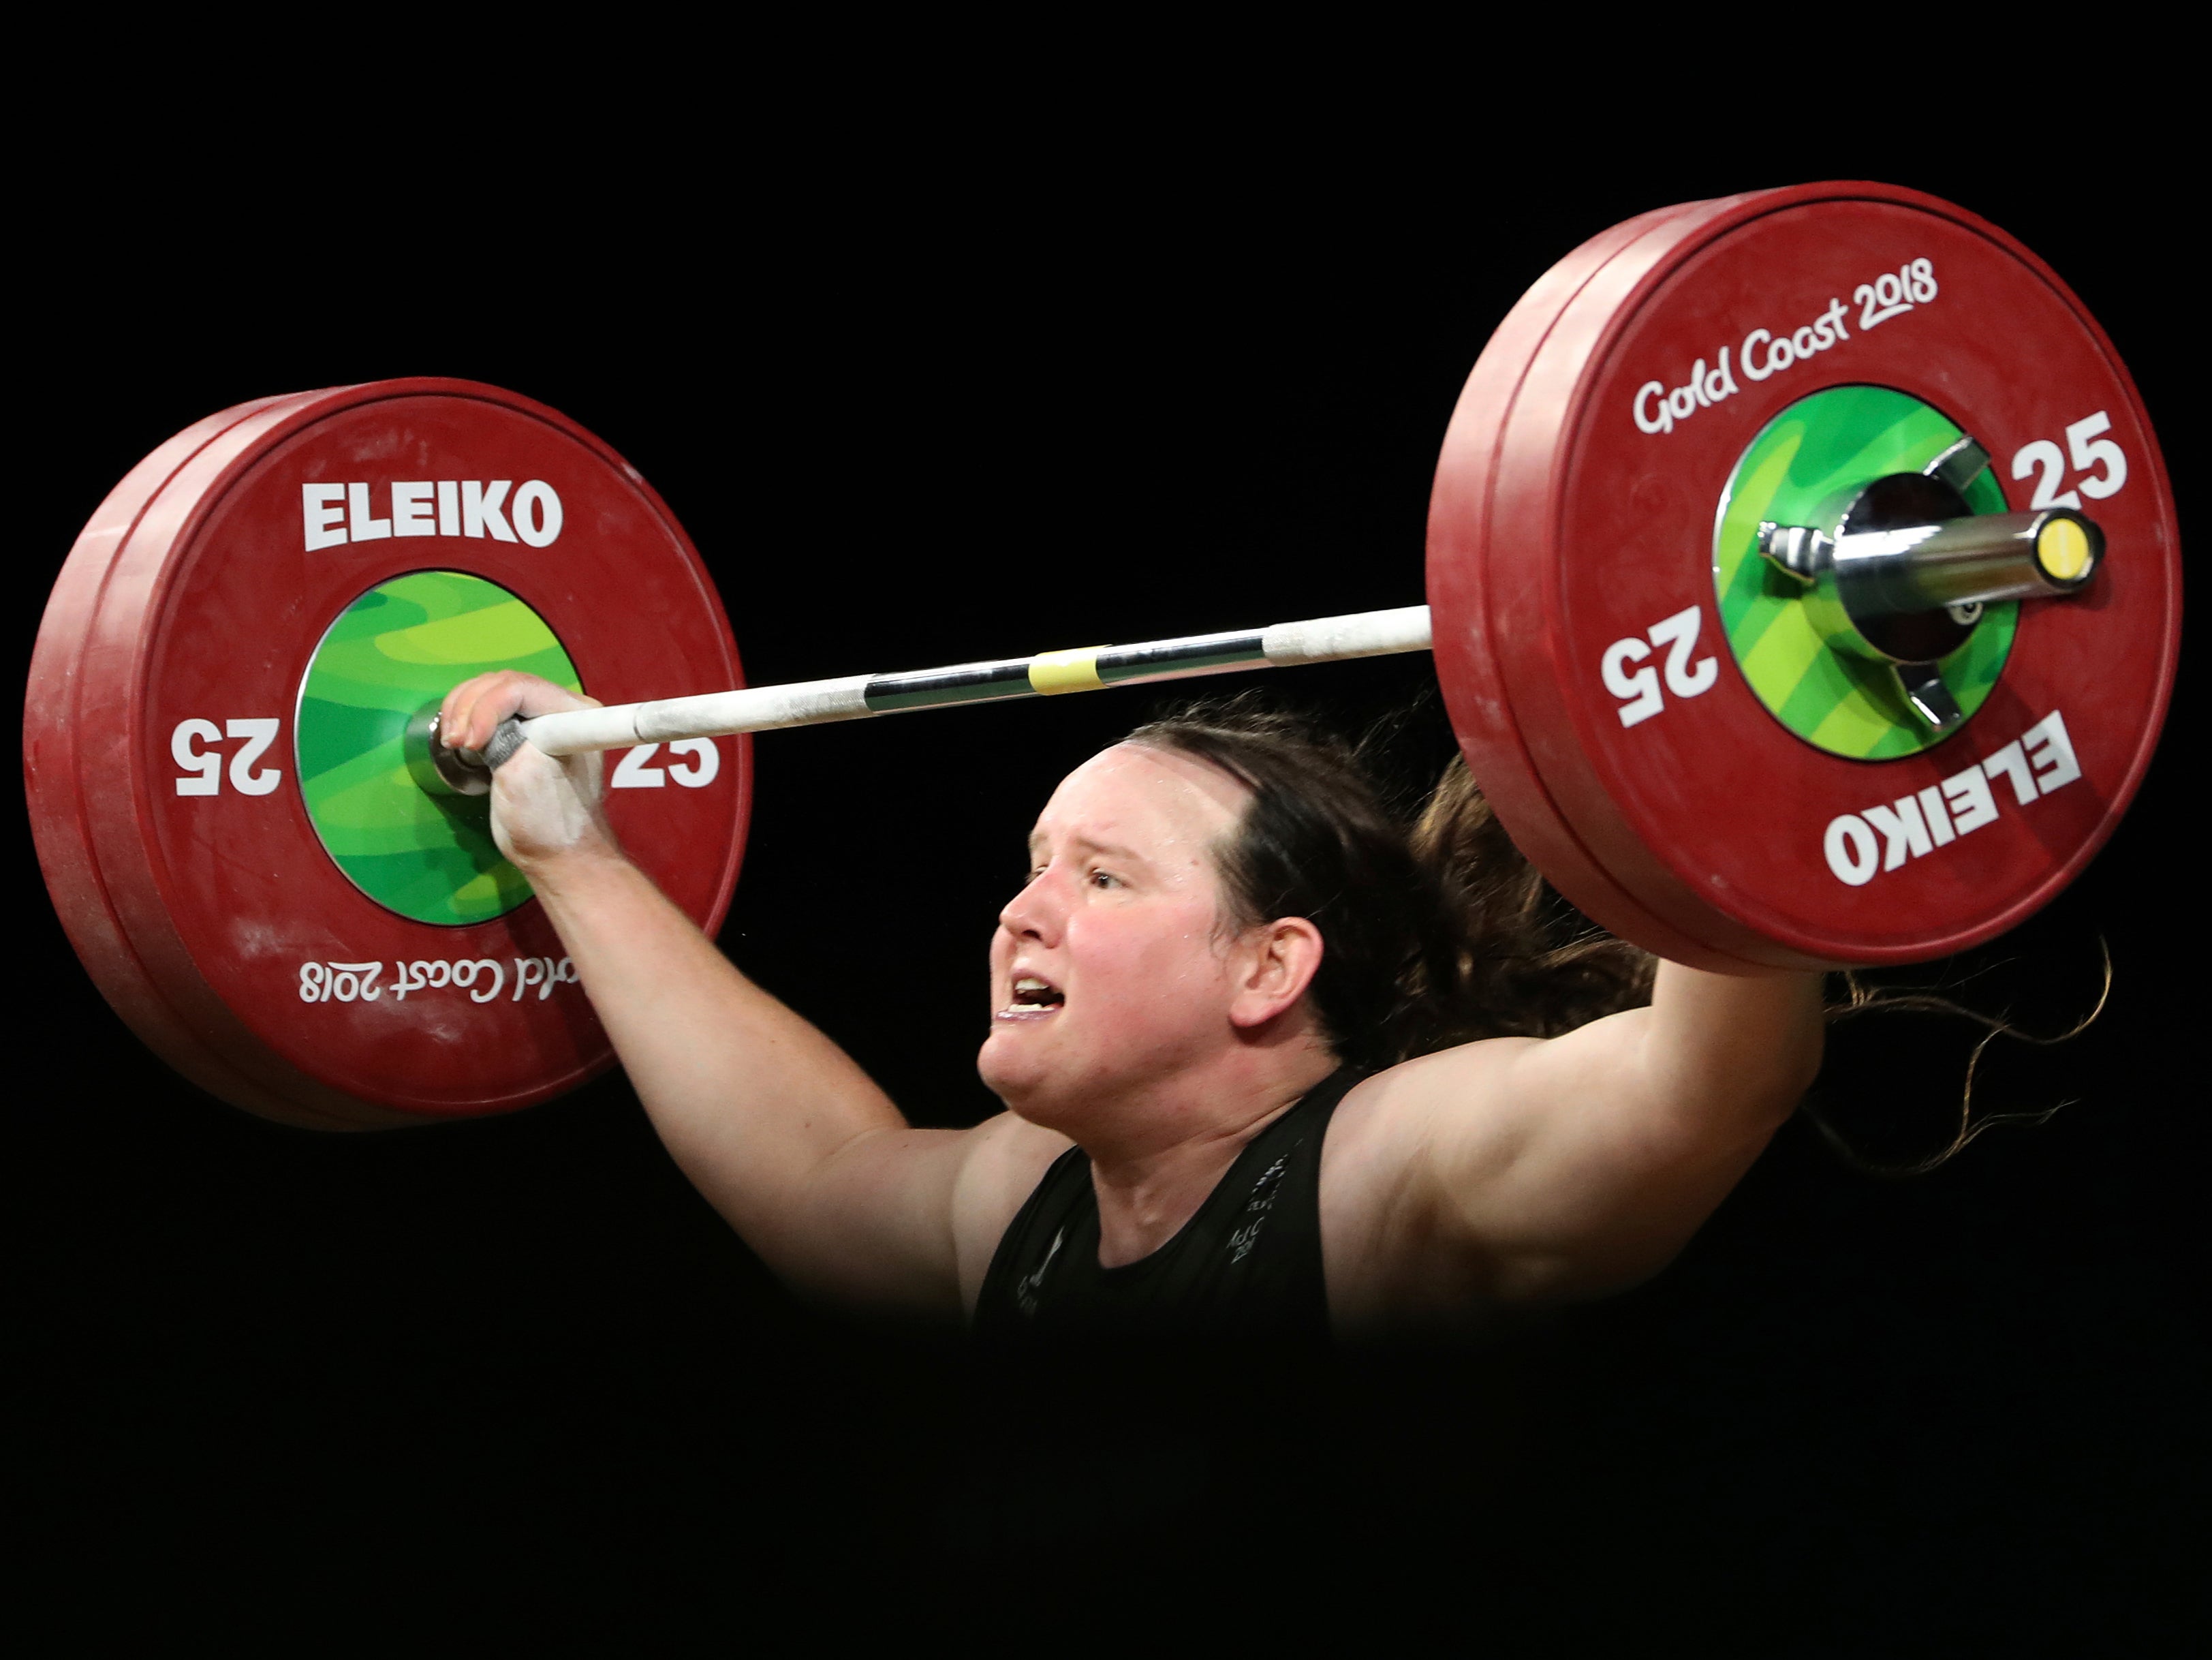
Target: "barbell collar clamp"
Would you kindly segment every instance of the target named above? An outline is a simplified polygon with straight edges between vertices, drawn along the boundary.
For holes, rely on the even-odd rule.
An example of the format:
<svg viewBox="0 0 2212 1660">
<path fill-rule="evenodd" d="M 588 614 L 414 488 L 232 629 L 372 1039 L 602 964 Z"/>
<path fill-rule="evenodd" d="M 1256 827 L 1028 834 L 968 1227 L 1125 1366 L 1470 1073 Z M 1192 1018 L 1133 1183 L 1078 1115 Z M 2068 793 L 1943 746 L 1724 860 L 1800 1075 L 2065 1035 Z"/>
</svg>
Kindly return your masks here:
<svg viewBox="0 0 2212 1660">
<path fill-rule="evenodd" d="M 1937 664 L 1931 662 L 1916 662 L 1894 665 L 1893 672 L 1908 702 L 1921 718 L 1938 732 L 1948 732 L 1963 724 L 1966 715 L 1943 679 Z"/>
<path fill-rule="evenodd" d="M 1810 586 L 1832 562 L 1835 541 L 1815 528 L 1781 525 L 1766 520 L 1758 526 L 1758 551 L 1776 568 L 1803 585 Z"/>
<path fill-rule="evenodd" d="M 1962 436 L 1928 464 L 1923 474 L 1942 483 L 1963 497 L 1972 481 L 1989 466 L 1991 459 L 1987 450 L 1971 436 Z"/>
</svg>

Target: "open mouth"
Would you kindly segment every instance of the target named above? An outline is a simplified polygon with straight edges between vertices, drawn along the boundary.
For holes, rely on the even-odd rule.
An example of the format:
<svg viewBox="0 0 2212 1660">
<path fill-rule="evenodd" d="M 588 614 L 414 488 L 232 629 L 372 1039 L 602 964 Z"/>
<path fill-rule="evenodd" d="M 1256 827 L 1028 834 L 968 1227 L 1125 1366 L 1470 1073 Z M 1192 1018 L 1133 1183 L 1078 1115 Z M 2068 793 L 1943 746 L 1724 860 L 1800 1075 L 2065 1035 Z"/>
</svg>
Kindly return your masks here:
<svg viewBox="0 0 2212 1660">
<path fill-rule="evenodd" d="M 1048 1017 L 1065 1004 L 1065 994 L 1048 982 L 1033 976 L 1020 976 L 1013 980 L 1012 1001 L 994 1017 L 1000 1021 L 1018 1021 L 1039 1019 Z"/>
</svg>

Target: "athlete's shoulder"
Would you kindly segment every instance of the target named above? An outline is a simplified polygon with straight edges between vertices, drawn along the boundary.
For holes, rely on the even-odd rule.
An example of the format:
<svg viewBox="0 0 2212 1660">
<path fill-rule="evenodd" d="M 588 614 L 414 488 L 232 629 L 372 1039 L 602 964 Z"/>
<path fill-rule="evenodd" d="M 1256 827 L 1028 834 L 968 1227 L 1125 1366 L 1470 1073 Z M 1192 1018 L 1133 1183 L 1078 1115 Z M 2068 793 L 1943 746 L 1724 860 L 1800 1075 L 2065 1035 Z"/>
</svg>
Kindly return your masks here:
<svg viewBox="0 0 2212 1660">
<path fill-rule="evenodd" d="M 1540 1040 L 1514 1037 L 1481 1040 L 1402 1062 L 1360 1079 L 1346 1095 L 1330 1122 L 1320 1171 L 1320 1208 L 1324 1262 L 1333 1316 L 1340 1324 L 1375 1314 L 1375 1304 L 1401 1302 L 1406 1266 L 1419 1262 L 1433 1272 L 1437 1249 L 1428 1198 L 1437 1183 L 1436 1164 L 1449 1143 L 1455 1152 L 1468 1133 L 1468 1120 L 1485 1117 L 1486 1105 L 1500 1122 L 1508 1118 L 1514 1064 Z"/>
<path fill-rule="evenodd" d="M 1378 1160 L 1389 1170 L 1430 1142 L 1445 1119 L 1455 1120 L 1510 1090 L 1513 1067 L 1543 1041 L 1522 1037 L 1499 1037 L 1476 1041 L 1412 1059 L 1362 1078 L 1346 1092 L 1334 1117 L 1329 1137 L 1327 1180 L 1342 1181 L 1378 1173 L 1370 1168 Z"/>
</svg>

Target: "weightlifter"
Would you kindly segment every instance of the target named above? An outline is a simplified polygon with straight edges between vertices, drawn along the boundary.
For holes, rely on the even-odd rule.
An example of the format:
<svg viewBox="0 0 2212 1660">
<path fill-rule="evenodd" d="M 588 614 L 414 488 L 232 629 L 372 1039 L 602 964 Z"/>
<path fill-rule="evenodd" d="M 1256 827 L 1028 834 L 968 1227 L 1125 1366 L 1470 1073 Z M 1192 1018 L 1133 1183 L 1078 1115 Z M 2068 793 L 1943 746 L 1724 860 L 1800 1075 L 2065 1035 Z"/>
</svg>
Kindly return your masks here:
<svg viewBox="0 0 2212 1660">
<path fill-rule="evenodd" d="M 1544 954 L 1534 942 L 1538 889 L 1456 762 L 1411 836 L 1389 816 L 1352 757 L 1279 718 L 1231 713 L 1152 723 L 1073 770 L 1030 830 L 1029 877 L 1000 912 L 989 958 L 990 1023 L 978 1070 L 1006 1110 L 970 1130 L 917 1129 L 823 1033 L 749 981 L 622 853 L 601 810 L 599 756 L 555 760 L 526 745 L 497 770 L 492 798 L 495 838 L 542 899 L 655 1127 L 681 1167 L 766 1262 L 792 1285 L 834 1298 L 969 1317 L 981 1332 L 1184 1331 L 1313 1339 L 1621 1287 L 1659 1269 L 1716 1207 L 1793 1108 L 1820 1063 L 1823 1026 L 1818 975 L 1728 977 L 1643 958 L 1611 940 Z M 501 719 L 586 706 L 544 680 L 503 672 L 454 688 L 441 709 L 447 741 L 481 748 Z"/>
</svg>

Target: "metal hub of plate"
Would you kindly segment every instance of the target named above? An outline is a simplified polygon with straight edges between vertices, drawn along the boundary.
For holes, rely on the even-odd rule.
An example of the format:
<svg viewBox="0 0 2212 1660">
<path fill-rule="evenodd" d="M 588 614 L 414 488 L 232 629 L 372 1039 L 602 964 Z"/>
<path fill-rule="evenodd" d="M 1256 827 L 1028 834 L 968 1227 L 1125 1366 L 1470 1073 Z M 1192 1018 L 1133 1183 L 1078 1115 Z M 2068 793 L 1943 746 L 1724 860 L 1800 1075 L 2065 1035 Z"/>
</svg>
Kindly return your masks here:
<svg viewBox="0 0 2212 1660">
<path fill-rule="evenodd" d="M 400 1123 L 510 1110 L 566 1090 L 611 1064 L 611 1049 L 542 910 L 489 841 L 484 801 L 426 791 L 415 777 L 410 724 L 453 683 L 485 667 L 529 667 L 607 701 L 738 685 L 743 674 L 720 601 L 677 521 L 620 459 L 572 423 L 516 395 L 465 382 L 410 380 L 269 400 L 216 416 L 161 449 L 120 485 L 82 536 L 51 601 L 34 657 L 25 761 L 39 853 L 65 924 L 104 994 L 144 1039 L 204 1087 L 264 1116 L 325 1127 Z M 673 901 L 711 933 L 727 908 L 748 820 L 750 765 L 745 740 L 723 739 L 670 752 L 610 755 L 608 814 L 624 845 Z"/>
<path fill-rule="evenodd" d="M 1614 931 L 1680 959 L 1711 967 L 1915 961 L 1964 949 L 2013 926 L 2063 888 L 2111 831 L 2142 776 L 2166 704 L 2179 639 L 2179 540 L 2162 460 L 2127 373 L 2094 321 L 2047 267 L 1997 229 L 1945 203 L 1901 189 L 1858 184 L 1807 186 L 1691 205 L 1614 230 L 1571 257 L 1523 300 L 1476 365 L 1444 445 L 1431 510 L 1429 579 L 1440 678 L 1464 751 L 1516 839 L 1577 906 Z M 2108 569 L 2075 597 L 1991 605 L 1978 620 L 1949 619 L 1939 676 L 1966 717 L 1945 733 L 1911 709 L 1881 664 L 1833 650 L 1753 547 L 1761 520 L 1834 532 L 1875 480 L 1920 471 L 1963 435 L 1978 441 L 1992 465 L 1960 483 L 1974 511 L 2078 508 L 2104 533 Z"/>
</svg>

